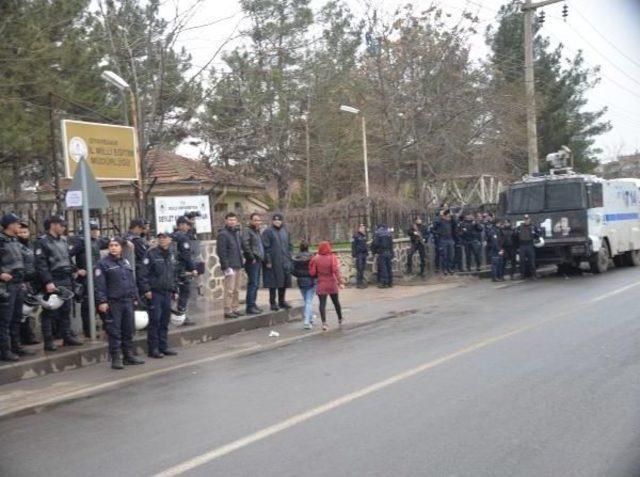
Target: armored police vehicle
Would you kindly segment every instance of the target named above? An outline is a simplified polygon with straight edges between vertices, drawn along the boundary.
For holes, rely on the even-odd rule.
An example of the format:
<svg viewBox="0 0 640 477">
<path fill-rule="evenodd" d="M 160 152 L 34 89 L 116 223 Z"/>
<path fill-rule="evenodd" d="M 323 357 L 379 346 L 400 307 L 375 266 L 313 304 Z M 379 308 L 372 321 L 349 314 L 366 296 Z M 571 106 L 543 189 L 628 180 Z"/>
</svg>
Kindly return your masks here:
<svg viewBox="0 0 640 477">
<path fill-rule="evenodd" d="M 633 179 L 618 179 L 606 180 L 593 175 L 575 173 L 567 164 L 571 154 L 567 147 L 560 152 L 548 155 L 547 160 L 553 165 L 549 175 L 527 176 L 502 193 L 498 209 L 500 217 L 510 219 L 513 225 L 522 222 L 524 215 L 528 213 L 534 224 L 540 228 L 543 239 L 537 244 L 536 259 L 537 265 L 556 264 L 561 270 L 579 267 L 581 263 L 587 262 L 593 274 L 606 272 L 612 261 L 618 266 L 640 266 L 640 210 L 638 181 Z"/>
</svg>

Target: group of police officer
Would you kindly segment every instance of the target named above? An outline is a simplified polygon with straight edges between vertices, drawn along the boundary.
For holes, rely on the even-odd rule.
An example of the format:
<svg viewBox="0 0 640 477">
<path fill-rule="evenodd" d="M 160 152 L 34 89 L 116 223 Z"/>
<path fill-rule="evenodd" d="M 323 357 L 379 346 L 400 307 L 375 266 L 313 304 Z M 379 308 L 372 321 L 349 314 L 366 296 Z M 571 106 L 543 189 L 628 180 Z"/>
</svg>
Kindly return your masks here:
<svg viewBox="0 0 640 477">
<path fill-rule="evenodd" d="M 424 278 L 428 243 L 432 243 L 435 249 L 435 269 L 445 275 L 452 275 L 457 271 L 472 271 L 472 263 L 476 271 L 480 271 L 483 261 L 491 266 L 493 281 L 503 281 L 506 268 L 510 266 L 510 275 L 513 280 L 516 270 L 518 256 L 521 277 L 536 279 L 535 266 L 535 243 L 540 239 L 540 231 L 533 225 L 529 216 L 525 215 L 522 222 L 514 228 L 509 220 L 496 220 L 491 213 L 466 214 L 462 212 L 455 213 L 444 203 L 428 228 L 419 216 L 405 232 L 410 240 L 410 249 L 407 256 L 406 269 L 407 273 L 413 273 L 413 256 L 419 255 L 419 276 Z M 356 268 L 357 288 L 365 288 L 364 275 L 367 258 L 370 252 L 377 256 L 378 288 L 388 288 L 393 286 L 392 260 L 394 255 L 393 244 L 393 229 L 383 224 L 379 225 L 374 232 L 370 247 L 365 224 L 360 224 L 351 241 L 353 258 Z"/>
<path fill-rule="evenodd" d="M 138 218 L 131 221 L 128 234 L 105 239 L 101 237 L 98 223 L 91 222 L 91 250 L 94 266 L 96 307 L 108 336 L 113 369 L 122 369 L 124 365 L 143 364 L 143 360 L 136 356 L 133 348 L 134 312 L 137 308 L 147 309 L 149 317 L 147 332 L 149 357 L 156 358 L 177 354 L 168 345 L 168 329 L 171 313 L 182 315 L 186 313 L 192 280 L 203 267 L 198 261 L 199 246 L 195 228 L 195 214 L 187 214 L 177 219 L 176 230 L 173 234 L 157 233 L 157 247 L 149 248 L 149 222 Z M 31 246 L 28 240 L 28 224 L 15 214 L 6 214 L 0 221 L 2 228 L 0 235 L 0 359 L 4 361 L 18 361 L 20 357 L 35 354 L 22 345 L 38 343 L 23 314 L 23 305 L 38 303 L 42 308 L 40 319 L 45 351 L 52 352 L 58 349 L 54 338 L 61 338 L 63 346 L 80 346 L 84 344 L 70 328 L 74 294 L 80 302 L 84 336 L 90 337 L 89 302 L 86 288 L 87 264 L 87 254 L 81 234 L 68 239 L 66 235 L 67 222 L 59 216 L 51 216 L 44 221 L 45 233 Z M 192 325 L 193 321 L 185 319 L 184 325 Z M 101 259 L 101 249 L 109 252 Z"/>
</svg>

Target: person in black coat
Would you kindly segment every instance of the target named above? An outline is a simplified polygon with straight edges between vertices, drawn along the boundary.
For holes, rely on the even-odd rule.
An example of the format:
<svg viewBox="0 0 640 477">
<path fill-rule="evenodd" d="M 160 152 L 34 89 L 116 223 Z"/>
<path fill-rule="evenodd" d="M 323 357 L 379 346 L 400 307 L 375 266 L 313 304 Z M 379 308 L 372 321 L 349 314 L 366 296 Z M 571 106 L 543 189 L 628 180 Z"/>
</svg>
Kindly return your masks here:
<svg viewBox="0 0 640 477">
<path fill-rule="evenodd" d="M 239 295 L 241 271 L 243 266 L 243 257 L 242 246 L 237 216 L 234 212 L 228 212 L 225 217 L 225 226 L 218 234 L 216 245 L 216 251 L 224 277 L 223 285 L 224 289 L 224 317 L 228 319 L 236 318 L 243 315 L 238 309 L 239 305 Z"/>
<path fill-rule="evenodd" d="M 540 238 L 541 233 L 539 229 L 533 224 L 529 215 L 524 215 L 524 222 L 517 227 L 514 235 L 517 243 L 520 262 L 521 278 L 528 278 L 537 279 L 536 272 L 536 260 L 534 242 Z"/>
<path fill-rule="evenodd" d="M 293 260 L 293 274 L 297 279 L 297 283 L 304 301 L 304 318 L 303 325 L 304 329 L 313 329 L 313 310 L 312 306 L 313 300 L 316 290 L 316 279 L 311 276 L 310 271 L 310 261 L 313 256 L 309 251 L 309 244 L 303 240 L 299 246 L 299 253 Z"/>
<path fill-rule="evenodd" d="M 247 275 L 246 306 L 246 314 L 259 314 L 264 311 L 257 305 L 257 295 L 260 284 L 260 277 L 265 255 L 265 251 L 260 232 L 260 227 L 262 223 L 262 216 L 258 213 L 252 213 L 250 217 L 250 224 L 243 230 L 242 237 L 242 248 L 245 260 L 245 271 Z"/>
<path fill-rule="evenodd" d="M 262 234 L 262 238 L 265 251 L 265 262 L 263 268 L 263 277 L 264 287 L 269 289 L 270 297 L 270 306 L 272 311 L 276 311 L 282 308 L 288 309 L 292 307 L 285 300 L 286 289 L 291 287 L 292 257 L 292 253 L 293 247 L 289 233 L 283 223 L 283 214 L 277 213 L 272 216 L 272 226 L 266 229 Z"/>
<path fill-rule="evenodd" d="M 392 262 L 394 255 L 394 247 L 392 231 L 386 225 L 382 224 L 376 230 L 372 241 L 371 250 L 373 254 L 377 255 L 378 288 L 391 288 L 393 285 L 393 277 Z"/>
<path fill-rule="evenodd" d="M 517 249 L 515 243 L 514 230 L 509 220 L 508 219 L 503 222 L 502 228 L 503 236 L 503 245 L 504 253 L 502 263 L 502 274 L 503 278 L 508 264 L 510 265 L 509 270 L 511 278 L 513 281 L 516 270 L 516 261 Z"/>
<path fill-rule="evenodd" d="M 417 251 L 419 256 L 420 276 L 424 278 L 425 268 L 425 258 L 426 254 L 425 241 L 427 234 L 425 227 L 422 222 L 422 220 L 419 216 L 407 231 L 407 234 L 410 239 L 411 248 L 407 256 L 407 270 L 408 274 L 412 274 L 413 257 Z"/>
<path fill-rule="evenodd" d="M 366 263 L 369 252 L 367 241 L 366 227 L 364 224 L 360 224 L 357 231 L 352 237 L 351 246 L 352 256 L 355 262 L 356 268 L 356 276 L 357 288 L 361 289 L 366 288 L 364 281 L 364 274 L 366 266 Z"/>
</svg>

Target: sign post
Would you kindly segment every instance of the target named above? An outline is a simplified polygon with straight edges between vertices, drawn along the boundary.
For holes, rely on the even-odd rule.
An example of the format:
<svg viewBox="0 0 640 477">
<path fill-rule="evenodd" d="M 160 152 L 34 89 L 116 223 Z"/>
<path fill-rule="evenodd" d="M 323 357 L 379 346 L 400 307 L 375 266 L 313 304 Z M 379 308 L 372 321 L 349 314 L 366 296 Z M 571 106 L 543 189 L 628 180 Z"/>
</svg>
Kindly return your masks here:
<svg viewBox="0 0 640 477">
<path fill-rule="evenodd" d="M 82 212 L 84 239 L 85 255 L 87 266 L 86 275 L 89 315 L 91 341 L 96 341 L 96 326 L 95 305 L 93 265 L 93 261 L 90 228 L 90 217 L 89 210 L 87 170 L 86 160 L 83 156 L 79 162 L 79 170 L 81 178 Z"/>
</svg>

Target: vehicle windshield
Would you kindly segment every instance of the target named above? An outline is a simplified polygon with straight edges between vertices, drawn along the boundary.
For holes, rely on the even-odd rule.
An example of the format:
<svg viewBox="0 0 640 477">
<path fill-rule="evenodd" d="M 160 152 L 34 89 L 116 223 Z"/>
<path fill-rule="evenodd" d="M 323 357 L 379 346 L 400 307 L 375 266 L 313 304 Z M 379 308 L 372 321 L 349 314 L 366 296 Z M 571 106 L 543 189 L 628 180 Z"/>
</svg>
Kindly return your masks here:
<svg viewBox="0 0 640 477">
<path fill-rule="evenodd" d="M 567 210 L 585 208 L 586 206 L 585 202 L 584 185 L 582 182 L 559 182 L 557 183 L 543 183 L 529 184 L 522 186 L 516 186 L 511 191 L 508 200 L 508 208 L 510 213 L 520 214 L 527 213 L 536 213 L 546 211 Z"/>
</svg>

